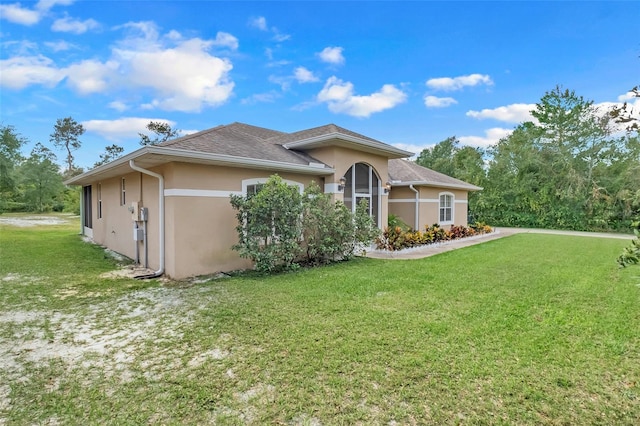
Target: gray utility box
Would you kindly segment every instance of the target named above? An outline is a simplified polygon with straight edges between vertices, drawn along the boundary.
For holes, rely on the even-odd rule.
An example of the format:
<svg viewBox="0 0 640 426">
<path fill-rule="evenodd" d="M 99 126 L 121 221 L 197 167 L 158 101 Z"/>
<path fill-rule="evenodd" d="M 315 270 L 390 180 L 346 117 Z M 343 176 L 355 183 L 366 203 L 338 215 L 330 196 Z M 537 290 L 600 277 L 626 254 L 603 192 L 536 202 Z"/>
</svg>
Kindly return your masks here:
<svg viewBox="0 0 640 426">
<path fill-rule="evenodd" d="M 142 228 L 134 228 L 133 233 L 134 242 L 135 241 L 143 241 L 144 239 L 144 229 Z"/>
</svg>

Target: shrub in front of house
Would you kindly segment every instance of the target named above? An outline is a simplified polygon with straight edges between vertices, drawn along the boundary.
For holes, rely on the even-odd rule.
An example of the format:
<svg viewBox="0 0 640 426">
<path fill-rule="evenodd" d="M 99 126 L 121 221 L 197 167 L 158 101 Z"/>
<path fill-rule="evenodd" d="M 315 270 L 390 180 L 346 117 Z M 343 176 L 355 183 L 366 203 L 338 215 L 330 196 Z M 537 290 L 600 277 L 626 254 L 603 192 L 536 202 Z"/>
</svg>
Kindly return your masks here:
<svg viewBox="0 0 640 426">
<path fill-rule="evenodd" d="M 322 192 L 317 184 L 313 183 L 305 189 L 303 200 L 303 232 L 304 262 L 308 264 L 322 264 L 347 258 L 353 254 L 355 246 L 354 236 L 355 232 L 355 225 L 352 219 L 352 214 L 343 203 L 332 202 L 329 195 Z"/>
<path fill-rule="evenodd" d="M 248 196 L 231 195 L 231 205 L 237 212 L 238 223 L 237 229 L 239 241 L 233 248 L 242 257 L 252 260 L 257 271 L 264 273 L 297 269 L 301 264 L 314 265 L 349 259 L 359 246 L 369 244 L 375 239 L 379 232 L 368 212 L 368 206 L 365 200 L 359 203 L 355 213 L 350 212 L 342 202 L 333 202 L 328 194 L 324 194 L 315 183 L 310 184 L 302 195 L 297 187 L 289 185 L 277 175 L 273 175 L 261 188 L 258 193 Z"/>
<path fill-rule="evenodd" d="M 477 223 L 468 227 L 455 225 L 448 230 L 443 229 L 437 224 L 432 225 L 425 228 L 424 232 L 409 230 L 404 230 L 399 226 L 385 228 L 384 232 L 375 240 L 376 248 L 380 250 L 395 251 L 453 240 L 493 232 L 492 228 L 482 223 Z"/>
<path fill-rule="evenodd" d="M 297 187 L 288 185 L 278 176 L 273 176 L 264 185 L 258 193 L 248 196 L 231 195 L 231 205 L 237 212 L 238 225 L 236 228 L 239 240 L 232 248 L 237 251 L 241 257 L 248 258 L 254 261 L 257 270 L 266 273 L 281 269 L 287 270 L 294 269 L 298 266 L 296 260 L 300 254 L 299 239 L 302 232 L 302 197 Z"/>
</svg>

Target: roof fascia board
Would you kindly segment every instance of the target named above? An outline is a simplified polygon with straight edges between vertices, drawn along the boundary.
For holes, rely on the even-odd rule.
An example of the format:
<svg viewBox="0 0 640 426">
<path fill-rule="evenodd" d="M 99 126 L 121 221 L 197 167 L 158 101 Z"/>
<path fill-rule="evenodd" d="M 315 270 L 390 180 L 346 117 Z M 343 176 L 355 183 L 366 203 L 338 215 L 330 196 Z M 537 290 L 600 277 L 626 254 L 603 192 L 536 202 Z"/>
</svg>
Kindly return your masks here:
<svg viewBox="0 0 640 426">
<path fill-rule="evenodd" d="M 392 187 L 397 186 L 397 187 L 404 186 L 408 186 L 412 185 L 444 188 L 455 189 L 462 189 L 472 191 L 478 191 L 484 188 L 469 184 L 440 183 L 436 182 L 424 181 L 413 181 L 393 182 L 392 180 Z"/>
</svg>

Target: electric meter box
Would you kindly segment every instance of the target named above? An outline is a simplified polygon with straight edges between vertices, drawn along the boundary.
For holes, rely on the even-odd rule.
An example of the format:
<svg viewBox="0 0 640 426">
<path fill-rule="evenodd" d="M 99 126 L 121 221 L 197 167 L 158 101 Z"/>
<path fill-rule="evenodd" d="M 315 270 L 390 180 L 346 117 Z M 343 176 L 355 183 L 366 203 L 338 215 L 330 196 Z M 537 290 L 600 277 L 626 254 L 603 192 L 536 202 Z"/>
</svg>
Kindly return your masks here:
<svg viewBox="0 0 640 426">
<path fill-rule="evenodd" d="M 133 235 L 134 241 L 143 241 L 144 239 L 144 229 L 142 228 L 134 228 L 133 231 Z"/>
</svg>

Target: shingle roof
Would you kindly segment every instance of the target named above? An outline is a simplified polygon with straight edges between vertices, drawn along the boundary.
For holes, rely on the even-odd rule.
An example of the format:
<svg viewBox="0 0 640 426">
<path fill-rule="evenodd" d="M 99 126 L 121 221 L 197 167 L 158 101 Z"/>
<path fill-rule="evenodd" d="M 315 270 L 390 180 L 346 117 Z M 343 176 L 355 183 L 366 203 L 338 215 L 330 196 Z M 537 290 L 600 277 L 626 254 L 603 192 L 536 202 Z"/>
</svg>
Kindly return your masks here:
<svg viewBox="0 0 640 426">
<path fill-rule="evenodd" d="M 388 163 L 388 172 L 392 185 L 412 184 L 434 186 L 448 187 L 472 190 L 480 190 L 481 188 L 463 181 L 421 166 L 411 161 L 400 159 L 390 159 Z"/>
<path fill-rule="evenodd" d="M 219 126 L 179 138 L 167 141 L 158 146 L 164 147 L 216 154 L 229 155 L 239 157 L 284 162 L 296 164 L 323 163 L 300 151 L 289 150 L 269 140 L 286 134 L 286 133 L 236 122 L 228 125 Z"/>
<path fill-rule="evenodd" d="M 374 139 L 338 126 L 334 124 L 330 124 L 326 125 L 291 133 L 283 133 L 270 139 L 271 141 L 278 144 L 283 145 L 287 143 L 299 141 L 321 136 L 335 134 L 341 134 L 362 139 L 368 141 L 382 144 L 383 143 Z"/>
</svg>

